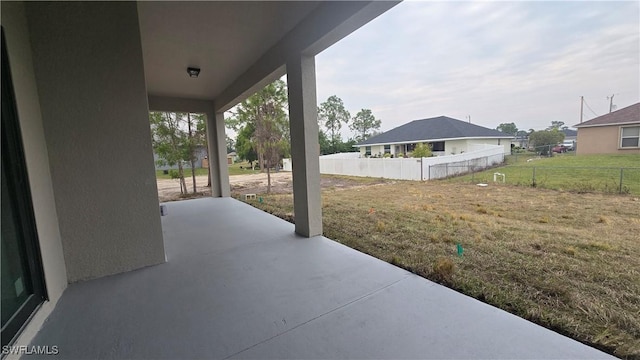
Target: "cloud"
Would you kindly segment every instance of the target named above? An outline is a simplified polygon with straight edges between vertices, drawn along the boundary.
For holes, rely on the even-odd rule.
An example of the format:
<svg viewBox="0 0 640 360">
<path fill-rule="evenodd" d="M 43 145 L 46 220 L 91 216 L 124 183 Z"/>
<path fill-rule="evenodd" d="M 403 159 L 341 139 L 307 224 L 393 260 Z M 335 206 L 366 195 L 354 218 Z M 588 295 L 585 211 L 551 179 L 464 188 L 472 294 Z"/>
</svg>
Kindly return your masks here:
<svg viewBox="0 0 640 360">
<path fill-rule="evenodd" d="M 579 119 L 579 98 L 582 94 L 599 115 L 608 111 L 607 95 L 616 94 L 615 99 L 620 108 L 640 101 L 640 73 L 640 5 L 636 2 L 403 2 L 389 11 L 317 56 L 317 82 L 319 103 L 334 93 L 342 98 L 350 111 L 354 113 L 363 108 L 370 108 L 378 118 L 383 119 L 383 131 L 415 119 L 443 115 L 464 119 L 470 114 L 474 123 L 493 128 L 502 122 L 514 122 L 521 128 L 545 128 L 553 119 L 575 124 Z"/>
</svg>

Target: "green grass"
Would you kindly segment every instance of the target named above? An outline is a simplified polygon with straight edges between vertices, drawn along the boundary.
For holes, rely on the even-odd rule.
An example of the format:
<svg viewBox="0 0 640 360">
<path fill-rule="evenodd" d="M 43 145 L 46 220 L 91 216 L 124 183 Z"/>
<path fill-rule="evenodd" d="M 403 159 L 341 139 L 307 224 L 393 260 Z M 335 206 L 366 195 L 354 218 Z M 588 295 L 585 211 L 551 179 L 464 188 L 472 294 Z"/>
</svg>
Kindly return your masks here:
<svg viewBox="0 0 640 360">
<path fill-rule="evenodd" d="M 229 175 L 231 176 L 235 175 L 254 174 L 261 172 L 258 170 L 251 170 L 250 166 L 248 162 L 239 162 L 228 166 Z"/>
<path fill-rule="evenodd" d="M 456 182 L 492 183 L 495 171 L 506 175 L 506 183 L 523 186 L 534 186 L 534 167 L 535 169 L 535 187 L 582 193 L 593 192 L 618 193 L 620 189 L 621 168 L 625 168 L 622 172 L 622 193 L 640 195 L 640 155 L 575 155 L 571 153 L 556 155 L 551 158 L 538 158 L 534 155 L 529 155 L 518 154 L 516 162 L 516 155 L 511 155 L 506 157 L 507 166 L 499 167 L 469 175 L 461 176 L 444 181 Z"/>
<path fill-rule="evenodd" d="M 637 237 L 640 232 L 640 201 L 637 197 L 606 194 L 579 194 L 528 187 L 521 187 L 501 184 L 482 187 L 467 183 L 394 181 L 390 183 L 356 187 L 348 189 L 323 190 L 322 203 L 324 236 L 435 281 L 524 318 L 623 358 L 640 359 L 640 244 Z M 263 202 L 248 201 L 252 205 L 289 221 L 295 221 L 292 194 L 266 195 L 262 194 Z M 465 249 L 462 257 L 456 253 L 458 243 Z"/>
</svg>

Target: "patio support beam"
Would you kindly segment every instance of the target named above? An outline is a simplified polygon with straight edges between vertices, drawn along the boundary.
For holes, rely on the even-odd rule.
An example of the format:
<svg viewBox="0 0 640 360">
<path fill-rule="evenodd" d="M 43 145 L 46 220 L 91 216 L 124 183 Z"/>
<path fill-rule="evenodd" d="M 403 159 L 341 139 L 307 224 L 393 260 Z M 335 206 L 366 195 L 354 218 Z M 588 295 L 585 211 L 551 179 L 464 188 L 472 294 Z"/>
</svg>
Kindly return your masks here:
<svg viewBox="0 0 640 360">
<path fill-rule="evenodd" d="M 208 148 L 209 170 L 211 177 L 211 191 L 213 197 L 230 197 L 230 190 L 226 148 L 224 112 L 207 112 L 207 138 L 209 146 Z"/>
<path fill-rule="evenodd" d="M 291 143 L 295 224 L 295 232 L 303 236 L 310 237 L 322 235 L 322 223 L 320 181 L 317 110 L 315 64 L 314 56 L 298 55 L 287 60 L 287 74 Z"/>
</svg>

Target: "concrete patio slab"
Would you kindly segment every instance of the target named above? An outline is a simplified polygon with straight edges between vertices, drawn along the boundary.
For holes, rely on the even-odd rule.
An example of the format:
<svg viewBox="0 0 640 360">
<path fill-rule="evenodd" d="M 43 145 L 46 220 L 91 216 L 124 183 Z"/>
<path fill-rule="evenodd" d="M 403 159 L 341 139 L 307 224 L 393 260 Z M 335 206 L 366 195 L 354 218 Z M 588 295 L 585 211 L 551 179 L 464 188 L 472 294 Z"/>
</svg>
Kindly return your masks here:
<svg viewBox="0 0 640 360">
<path fill-rule="evenodd" d="M 162 218 L 167 263 L 130 272 L 71 285 L 63 295 L 54 311 L 35 338 L 31 345 L 58 345 L 60 358 L 140 359 L 145 358 L 187 359 L 204 358 L 610 358 L 606 354 L 386 263 L 322 237 L 304 238 L 295 235 L 293 225 L 238 201 L 228 198 L 206 198 L 166 204 L 168 214 Z"/>
</svg>

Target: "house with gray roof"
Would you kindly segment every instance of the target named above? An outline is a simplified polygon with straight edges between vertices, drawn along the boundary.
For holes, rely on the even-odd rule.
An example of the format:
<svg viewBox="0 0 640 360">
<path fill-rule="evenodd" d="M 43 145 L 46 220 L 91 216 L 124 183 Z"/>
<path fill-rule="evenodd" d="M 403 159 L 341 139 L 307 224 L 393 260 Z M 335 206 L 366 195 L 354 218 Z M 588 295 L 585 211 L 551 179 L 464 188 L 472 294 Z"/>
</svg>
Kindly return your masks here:
<svg viewBox="0 0 640 360">
<path fill-rule="evenodd" d="M 360 150 L 361 156 L 384 156 L 384 154 L 390 154 L 395 157 L 401 154 L 405 156 L 413 150 L 418 143 L 426 143 L 430 145 L 434 154 L 439 156 L 443 155 L 458 154 L 478 149 L 485 145 L 503 145 L 506 153 L 510 153 L 512 135 L 505 134 L 496 130 L 444 116 L 437 117 L 412 121 L 408 123 L 368 139 L 356 145 Z"/>
<path fill-rule="evenodd" d="M 577 138 L 579 145 L 577 149 L 577 155 L 588 154 L 640 154 L 640 103 L 635 104 L 575 125 L 578 130 L 577 134 Z"/>
</svg>

